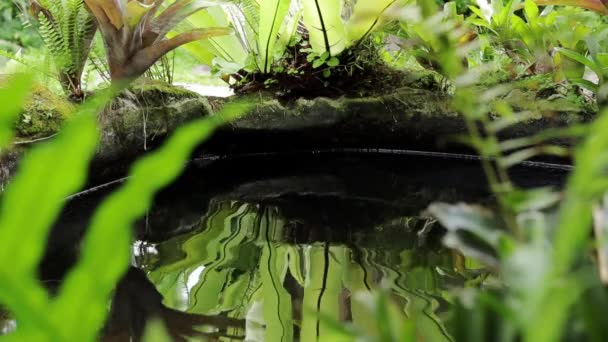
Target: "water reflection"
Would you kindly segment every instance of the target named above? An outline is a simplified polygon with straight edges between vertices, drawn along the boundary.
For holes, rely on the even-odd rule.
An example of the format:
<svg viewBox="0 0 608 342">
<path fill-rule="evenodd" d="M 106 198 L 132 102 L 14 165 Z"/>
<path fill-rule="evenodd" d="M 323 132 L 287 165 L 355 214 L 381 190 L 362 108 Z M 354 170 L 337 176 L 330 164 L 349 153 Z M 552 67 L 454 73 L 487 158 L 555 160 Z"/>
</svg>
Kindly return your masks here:
<svg viewBox="0 0 608 342">
<path fill-rule="evenodd" d="M 210 326 L 195 330 L 251 341 L 304 341 L 331 336 L 334 321 L 349 321 L 362 330 L 371 329 L 375 323 L 368 315 L 363 303 L 352 298 L 356 293 L 384 287 L 388 288 L 393 302 L 401 308 L 404 316 L 417 315 L 424 317 L 426 328 L 439 340 L 450 340 L 444 324 L 450 313 L 450 298 L 446 291 L 453 287 L 461 287 L 486 273 L 474 270 L 477 266 L 456 253 L 438 246 L 436 239 L 427 239 L 428 234 L 433 232 L 434 221 L 423 217 L 408 217 L 393 219 L 365 230 L 353 231 L 333 231 L 336 227 L 321 226 L 298 217 L 287 216 L 279 206 L 224 200 L 212 200 L 206 215 L 201 220 L 199 229 L 157 244 L 140 245 L 134 261 L 162 296 L 167 310 L 205 317 L 220 317 L 233 319 L 219 326 L 200 321 Z M 193 334 L 179 325 L 183 320 L 164 319 L 174 334 Z"/>
<path fill-rule="evenodd" d="M 107 341 L 140 341 L 147 322 L 155 318 L 163 320 L 175 340 L 204 336 L 214 340 L 279 341 L 329 339 L 334 321 L 352 322 L 359 330 L 371 330 L 377 323 L 357 294 L 386 287 L 401 316 L 397 320 L 416 317 L 416 324 L 438 341 L 447 340 L 452 322 L 452 289 L 479 285 L 488 273 L 478 265 L 441 246 L 441 228 L 421 214 L 432 201 L 492 203 L 482 171 L 475 162 L 383 155 L 361 157 L 349 154 L 309 155 L 228 158 L 192 165 L 181 179 L 160 194 L 146 217 L 133 228 L 137 239 L 132 248 L 132 267 L 116 289 L 107 324 L 100 338 Z M 69 202 L 49 239 L 44 260 L 40 267 L 40 276 L 52 293 L 78 257 L 80 241 L 95 209 L 111 189 Z M 543 170 L 514 170 L 514 178 L 523 186 L 549 186 L 560 184 L 564 174 Z M 15 323 L 0 314 L 0 329 Z"/>
<path fill-rule="evenodd" d="M 188 337 L 233 337 L 229 335 L 223 335 L 219 330 L 229 327 L 244 327 L 244 321 L 228 317 L 223 314 L 210 316 L 179 311 L 166 307 L 162 302 L 162 296 L 147 278 L 144 272 L 136 268 L 131 267 L 116 289 L 105 328 L 101 335 L 101 341 L 140 341 L 146 327 L 153 319 L 157 319 L 165 323 L 169 328 L 168 333 L 174 341 L 186 341 Z M 208 334 L 198 329 L 204 325 L 212 325 L 218 332 Z"/>
</svg>

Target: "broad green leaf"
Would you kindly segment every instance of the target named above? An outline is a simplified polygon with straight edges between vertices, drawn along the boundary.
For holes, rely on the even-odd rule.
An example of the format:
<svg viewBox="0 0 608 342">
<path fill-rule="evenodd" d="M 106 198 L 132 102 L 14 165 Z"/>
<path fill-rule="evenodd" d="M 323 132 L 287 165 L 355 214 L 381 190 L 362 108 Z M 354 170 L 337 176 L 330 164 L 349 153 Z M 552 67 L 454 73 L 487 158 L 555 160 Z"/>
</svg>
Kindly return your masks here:
<svg viewBox="0 0 608 342">
<path fill-rule="evenodd" d="M 396 2 L 396 0 L 376 0 L 372 1 L 357 1 L 354 7 L 353 13 L 346 24 L 346 29 L 347 39 L 346 46 L 348 47 L 356 44 L 363 39 L 372 31 L 378 27 L 383 21 L 382 15 L 388 8 Z"/>
<path fill-rule="evenodd" d="M 569 279 L 565 281 L 555 282 L 551 284 L 546 284 L 549 288 L 548 296 L 543 297 L 544 301 L 540 307 L 544 311 L 538 312 L 538 316 L 534 320 L 535 324 L 527 324 L 526 328 L 523 335 L 523 341 L 530 342 L 545 342 L 560 341 L 564 330 L 564 326 L 570 313 L 570 309 L 579 299 L 583 292 L 584 288 L 573 279 Z"/>
<path fill-rule="evenodd" d="M 316 69 L 317 68 L 318 68 L 324 64 L 324 61 L 320 59 L 315 59 L 312 64 L 312 67 Z"/>
<path fill-rule="evenodd" d="M 202 63 L 208 65 L 212 65 L 215 59 L 222 59 L 238 65 L 235 69 L 241 69 L 245 64 L 247 57 L 247 52 L 239 41 L 238 37 L 234 35 L 228 35 L 215 37 L 204 40 L 195 41 L 182 46 L 183 48 L 198 59 Z M 190 30 L 202 27 L 225 27 L 231 25 L 225 13 L 220 6 L 214 6 L 193 14 L 179 27 Z M 168 35 L 169 39 L 184 31 L 173 30 Z"/>
<path fill-rule="evenodd" d="M 557 51 L 560 54 L 566 57 L 584 65 L 590 69 L 594 72 L 600 77 L 603 75 L 601 67 L 593 61 L 581 54 L 575 51 L 567 49 L 562 48 L 558 48 Z"/>
<path fill-rule="evenodd" d="M 12 259 L 11 273 L 26 276 L 35 274 L 35 270 L 44 249 L 48 232 L 64 204 L 66 197 L 75 192 L 85 183 L 88 169 L 88 163 L 94 152 L 97 142 L 96 115 L 106 102 L 100 98 L 108 96 L 101 96 L 90 101 L 62 130 L 58 137 L 49 143 L 43 144 L 29 152 L 20 164 L 19 171 L 5 192 L 0 211 L 0 240 L 6 247 L 0 249 L 0 257 L 4 260 Z M 26 226 L 28 231 L 28 241 L 24 243 L 22 231 Z"/>
<path fill-rule="evenodd" d="M 534 2 L 533 0 L 525 0 L 524 5 L 524 11 L 526 16 L 528 20 L 528 22 L 534 22 L 539 16 L 539 11 L 538 7 Z"/>
<path fill-rule="evenodd" d="M 327 65 L 330 67 L 335 67 L 339 65 L 340 64 L 340 60 L 336 57 L 332 57 L 328 62 L 327 60 Z"/>
<path fill-rule="evenodd" d="M 277 42 L 277 36 L 284 22 L 290 7 L 291 0 L 263 0 L 260 5 L 259 33 L 258 38 L 259 54 L 261 59 L 260 64 L 260 69 L 265 73 L 269 73 L 273 60 L 275 45 Z"/>
<path fill-rule="evenodd" d="M 279 36 L 279 38 L 275 46 L 275 58 L 281 58 L 285 52 L 286 47 L 288 46 L 290 42 L 296 35 L 298 26 L 302 18 L 303 10 L 301 9 L 295 13 L 295 15 L 291 16 L 286 24 L 282 26 Z"/>
<path fill-rule="evenodd" d="M 94 152 L 98 138 L 96 123 L 96 115 L 104 106 L 111 94 L 105 93 L 93 99 L 83 106 L 75 117 L 66 123 L 61 132 L 56 138 L 31 150 L 20 163 L 19 171 L 7 188 L 0 209 L 0 257 L 11 262 L 0 264 L 0 301 L 8 306 L 20 322 L 20 331 L 26 334 L 44 332 L 49 339 L 68 339 L 69 332 L 61 332 L 61 325 L 54 324 L 49 318 L 47 293 L 37 280 L 38 276 L 37 267 L 45 248 L 49 231 L 65 203 L 65 198 L 84 185 L 88 171 L 88 163 Z M 19 87 L 25 87 L 25 79 L 20 81 Z M 22 234 L 27 228 L 27 234 Z"/>
<path fill-rule="evenodd" d="M 346 45 L 346 29 L 341 17 L 342 9 L 342 0 L 302 0 L 302 4 L 304 12 L 303 21 L 309 32 L 309 40 L 314 52 L 320 54 L 328 52 L 333 56 L 337 55 L 345 49 Z"/>
<path fill-rule="evenodd" d="M 11 76 L 8 80 L 10 84 L 0 84 L 0 101 L 3 105 L 0 111 L 0 148 L 6 146 L 12 138 L 14 133 L 14 123 L 22 109 L 25 98 L 29 93 L 30 88 L 32 84 L 32 75 L 18 75 L 16 76 Z"/>
<path fill-rule="evenodd" d="M 514 212 L 532 211 L 545 209 L 558 203 L 560 199 L 560 194 L 548 187 L 539 188 L 526 190 L 516 190 L 505 196 L 506 202 Z"/>
</svg>

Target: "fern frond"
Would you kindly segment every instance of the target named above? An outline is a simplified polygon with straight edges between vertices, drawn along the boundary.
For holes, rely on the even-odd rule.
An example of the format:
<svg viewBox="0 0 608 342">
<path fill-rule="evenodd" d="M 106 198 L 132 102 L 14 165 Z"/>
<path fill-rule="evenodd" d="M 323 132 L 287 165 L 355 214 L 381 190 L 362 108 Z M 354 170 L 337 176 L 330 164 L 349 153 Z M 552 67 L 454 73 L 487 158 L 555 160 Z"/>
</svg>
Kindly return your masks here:
<svg viewBox="0 0 608 342">
<path fill-rule="evenodd" d="M 80 94 L 80 79 L 89 54 L 93 37 L 96 31 L 96 25 L 94 19 L 88 12 L 85 6 L 84 0 L 37 0 L 42 10 L 38 13 L 39 30 L 47 50 L 52 58 L 54 64 L 58 71 L 60 81 L 65 84 L 66 90 Z"/>
</svg>

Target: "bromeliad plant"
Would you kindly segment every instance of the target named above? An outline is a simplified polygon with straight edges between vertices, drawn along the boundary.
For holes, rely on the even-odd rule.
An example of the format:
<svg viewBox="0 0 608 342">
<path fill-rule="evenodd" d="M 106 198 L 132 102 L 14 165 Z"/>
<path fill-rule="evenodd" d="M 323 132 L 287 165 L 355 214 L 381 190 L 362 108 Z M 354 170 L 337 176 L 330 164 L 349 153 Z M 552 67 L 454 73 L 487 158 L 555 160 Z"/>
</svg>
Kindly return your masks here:
<svg viewBox="0 0 608 342">
<path fill-rule="evenodd" d="M 134 79 L 142 75 L 156 62 L 167 53 L 184 44 L 203 39 L 229 34 L 231 30 L 225 27 L 214 27 L 194 29 L 177 35 L 171 38 L 166 38 L 167 34 L 190 15 L 218 3 L 214 1 L 196 0 L 176 0 L 162 11 L 164 0 L 84 0 L 96 20 L 104 41 L 109 68 L 112 81 L 118 81 Z"/>
</svg>

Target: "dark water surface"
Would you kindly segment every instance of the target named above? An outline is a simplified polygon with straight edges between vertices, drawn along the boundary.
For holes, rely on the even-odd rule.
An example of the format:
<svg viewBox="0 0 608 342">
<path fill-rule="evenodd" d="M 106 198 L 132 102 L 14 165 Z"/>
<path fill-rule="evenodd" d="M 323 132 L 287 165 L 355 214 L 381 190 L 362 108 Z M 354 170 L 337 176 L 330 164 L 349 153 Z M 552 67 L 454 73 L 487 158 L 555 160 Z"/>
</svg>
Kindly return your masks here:
<svg viewBox="0 0 608 342">
<path fill-rule="evenodd" d="M 360 330 L 372 329 L 376 321 L 369 313 L 365 294 L 381 287 L 387 290 L 391 301 L 406 316 L 417 315 L 438 340 L 450 340 L 446 325 L 451 317 L 452 290 L 477 285 L 491 275 L 485 267 L 441 245 L 442 228 L 423 211 L 433 201 L 493 203 L 477 161 L 467 160 L 374 154 L 337 154 L 333 153 L 242 157 L 212 161 L 196 161 L 178 182 L 159 195 L 149 213 L 137 226 L 131 267 L 117 289 L 103 338 L 107 340 L 139 340 L 147 321 L 154 317 L 163 320 L 174 338 L 203 335 L 221 340 L 279 341 L 331 339 L 333 321 L 350 321 Z M 52 236 L 41 274 L 51 290 L 61 279 L 77 253 L 78 244 L 91 213 L 107 190 L 73 200 L 66 209 Z M 536 168 L 520 168 L 513 171 L 513 178 L 522 186 L 561 186 L 565 172 Z"/>
</svg>

